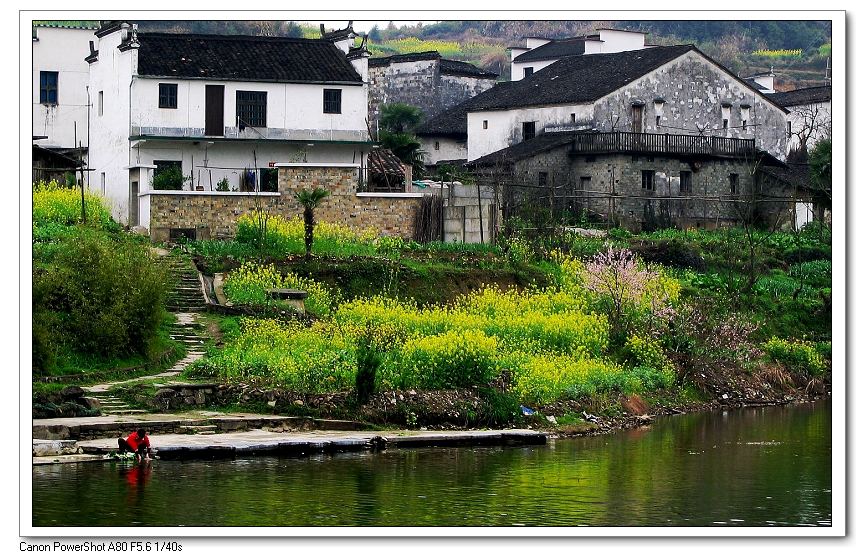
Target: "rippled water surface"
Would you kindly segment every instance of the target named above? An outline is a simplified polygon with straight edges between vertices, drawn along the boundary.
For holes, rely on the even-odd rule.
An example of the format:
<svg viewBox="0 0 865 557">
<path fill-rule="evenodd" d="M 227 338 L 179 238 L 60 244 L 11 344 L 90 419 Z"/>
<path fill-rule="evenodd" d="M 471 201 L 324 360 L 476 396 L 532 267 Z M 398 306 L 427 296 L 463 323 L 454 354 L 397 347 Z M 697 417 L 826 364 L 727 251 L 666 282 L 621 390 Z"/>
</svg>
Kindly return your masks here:
<svg viewBox="0 0 865 557">
<path fill-rule="evenodd" d="M 33 526 L 177 526 L 242 526 L 382 525 L 399 526 L 563 525 L 626 526 L 657 525 L 738 525 L 742 526 L 831 525 L 831 406 L 820 404 L 750 409 L 658 419 L 651 427 L 600 437 L 554 441 L 543 447 L 398 450 L 305 458 L 258 458 L 216 461 L 157 461 L 144 468 L 115 463 L 40 466 L 33 469 Z"/>
</svg>

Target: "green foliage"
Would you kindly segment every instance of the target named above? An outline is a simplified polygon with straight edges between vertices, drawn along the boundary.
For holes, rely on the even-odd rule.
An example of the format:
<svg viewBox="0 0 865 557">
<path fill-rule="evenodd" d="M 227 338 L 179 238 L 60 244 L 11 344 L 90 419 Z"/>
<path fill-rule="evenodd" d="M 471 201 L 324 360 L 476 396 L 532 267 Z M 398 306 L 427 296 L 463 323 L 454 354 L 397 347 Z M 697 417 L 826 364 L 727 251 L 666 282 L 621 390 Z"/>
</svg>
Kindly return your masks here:
<svg viewBox="0 0 865 557">
<path fill-rule="evenodd" d="M 831 143 L 831 139 L 823 139 L 817 143 L 809 154 L 809 160 L 810 172 L 812 180 L 818 187 L 826 191 L 831 189 L 832 170 L 831 169 L 831 158 L 832 152 Z"/>
<path fill-rule="evenodd" d="M 230 190 L 229 182 L 227 178 L 223 177 L 217 184 L 216 191 L 219 191 L 226 192 Z"/>
<path fill-rule="evenodd" d="M 124 235 L 111 236 L 91 228 L 75 227 L 55 244 L 52 250 L 34 250 L 33 289 L 34 319 L 39 325 L 35 330 L 34 359 L 49 367 L 56 351 L 62 349 L 87 354 L 112 357 L 135 353 L 144 355 L 149 352 L 162 320 L 167 286 L 167 271 L 148 249 Z M 36 371 L 50 372 L 48 368 Z"/>
<path fill-rule="evenodd" d="M 382 128 L 390 132 L 397 133 L 405 133 L 412 132 L 422 120 L 423 114 L 419 108 L 415 106 L 403 103 L 387 103 L 380 106 L 381 114 L 380 112 L 379 123 Z"/>
<path fill-rule="evenodd" d="M 238 243 L 253 247 L 264 246 L 264 253 L 280 256 L 305 253 L 305 224 L 299 217 L 287 219 L 277 215 L 268 215 L 257 212 L 251 212 L 240 217 L 237 222 L 236 239 Z M 370 229 L 358 233 L 345 225 L 322 222 L 318 222 L 315 226 L 315 234 L 312 246 L 312 252 L 319 255 L 339 256 L 364 255 L 375 255 L 377 241 L 375 231 Z M 213 244 L 192 243 L 192 248 L 214 249 Z"/>
<path fill-rule="evenodd" d="M 805 373 L 811 376 L 820 377 L 826 373 L 827 367 L 823 358 L 813 343 L 796 340 L 785 340 L 774 337 L 762 345 L 769 359 L 780 363 L 795 371 Z"/>
<path fill-rule="evenodd" d="M 152 180 L 152 188 L 155 190 L 182 190 L 183 186 L 190 178 L 183 175 L 181 167 L 177 165 L 171 165 L 155 174 Z"/>
</svg>

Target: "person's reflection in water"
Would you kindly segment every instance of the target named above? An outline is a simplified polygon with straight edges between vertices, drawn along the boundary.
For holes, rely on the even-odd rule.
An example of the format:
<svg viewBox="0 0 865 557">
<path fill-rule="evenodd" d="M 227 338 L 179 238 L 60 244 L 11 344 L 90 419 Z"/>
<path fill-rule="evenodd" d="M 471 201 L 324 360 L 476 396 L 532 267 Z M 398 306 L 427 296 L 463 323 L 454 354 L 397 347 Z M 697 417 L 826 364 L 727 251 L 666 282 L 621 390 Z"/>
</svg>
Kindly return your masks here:
<svg viewBox="0 0 865 557">
<path fill-rule="evenodd" d="M 146 483 L 149 481 L 152 470 L 150 461 L 145 461 L 139 464 L 131 466 L 123 472 L 127 485 L 127 503 L 137 503 L 143 494 Z"/>
</svg>

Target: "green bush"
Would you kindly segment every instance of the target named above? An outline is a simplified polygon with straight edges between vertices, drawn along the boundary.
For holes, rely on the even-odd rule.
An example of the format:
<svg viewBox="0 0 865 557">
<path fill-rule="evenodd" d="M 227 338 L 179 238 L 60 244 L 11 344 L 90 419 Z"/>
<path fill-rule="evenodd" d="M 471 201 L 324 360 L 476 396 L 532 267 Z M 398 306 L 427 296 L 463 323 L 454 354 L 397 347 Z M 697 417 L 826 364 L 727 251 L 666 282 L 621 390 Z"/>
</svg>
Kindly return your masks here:
<svg viewBox="0 0 865 557">
<path fill-rule="evenodd" d="M 40 324 L 50 332 L 45 343 L 45 331 L 40 329 L 35 333 L 40 347 L 51 352 L 64 343 L 73 352 L 111 357 L 135 353 L 147 355 L 162 322 L 167 285 L 167 271 L 148 248 L 123 235 L 114 236 L 85 227 L 75 227 L 48 253 L 34 260 L 33 281 L 34 318 L 39 315 Z M 51 355 L 39 355 L 39 362 L 50 362 Z"/>
<path fill-rule="evenodd" d="M 34 185 L 33 196 L 33 219 L 34 233 L 40 237 L 33 240 L 42 240 L 49 239 L 60 230 L 60 226 L 74 225 L 81 222 L 81 191 L 76 188 L 68 188 L 54 181 L 47 183 L 42 182 Z M 84 200 L 86 217 L 88 225 L 106 228 L 111 226 L 111 214 L 104 199 L 89 191 L 85 191 Z"/>
<path fill-rule="evenodd" d="M 183 175 L 182 170 L 179 166 L 172 165 L 156 173 L 152 180 L 152 188 L 155 190 L 181 190 L 188 178 Z"/>
<path fill-rule="evenodd" d="M 825 374 L 827 370 L 826 364 L 818 351 L 812 343 L 796 340 L 785 340 L 774 337 L 764 343 L 763 347 L 768 357 L 772 360 L 782 364 L 794 371 L 805 373 L 811 376 L 819 377 Z"/>
</svg>

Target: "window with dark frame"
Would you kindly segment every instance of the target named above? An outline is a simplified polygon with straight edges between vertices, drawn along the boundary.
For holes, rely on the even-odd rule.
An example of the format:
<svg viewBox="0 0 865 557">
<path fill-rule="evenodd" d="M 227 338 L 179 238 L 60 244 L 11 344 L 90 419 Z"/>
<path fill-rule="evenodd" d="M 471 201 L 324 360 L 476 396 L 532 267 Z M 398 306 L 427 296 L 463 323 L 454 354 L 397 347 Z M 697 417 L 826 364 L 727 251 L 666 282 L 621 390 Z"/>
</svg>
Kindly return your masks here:
<svg viewBox="0 0 865 557">
<path fill-rule="evenodd" d="M 739 175 L 735 173 L 731 173 L 729 176 L 730 190 L 730 194 L 735 196 L 739 194 Z"/>
<path fill-rule="evenodd" d="M 548 172 L 542 171 L 538 173 L 538 186 L 544 186 L 548 185 Z"/>
<path fill-rule="evenodd" d="M 570 115 L 570 119 L 571 123 L 575 123 L 576 121 L 576 115 L 575 113 L 571 113 Z"/>
<path fill-rule="evenodd" d="M 267 127 L 267 93 L 262 91 L 244 91 L 238 90 L 236 93 L 236 112 L 238 127 Z"/>
<path fill-rule="evenodd" d="M 434 146 L 434 150 L 438 151 L 439 149 L 440 151 L 440 145 L 439 141 L 435 141 Z"/>
<path fill-rule="evenodd" d="M 177 96 L 178 87 L 177 84 L 172 84 L 160 83 L 158 95 L 159 97 L 158 104 L 159 108 L 177 109 L 178 105 Z"/>
<path fill-rule="evenodd" d="M 154 171 L 154 177 L 171 168 L 175 167 L 182 170 L 182 161 L 174 160 L 154 160 L 153 163 L 156 167 Z"/>
<path fill-rule="evenodd" d="M 591 176 L 581 176 L 579 180 L 578 190 L 584 192 L 591 189 Z"/>
<path fill-rule="evenodd" d="M 524 78 L 531 76 L 533 73 L 533 67 L 528 67 L 524 68 Z"/>
<path fill-rule="evenodd" d="M 648 191 L 655 191 L 655 170 L 641 170 L 641 189 Z"/>
<path fill-rule="evenodd" d="M 728 119 L 723 119 L 722 124 L 723 129 L 727 130 L 729 126 L 727 125 L 729 124 Z"/>
<path fill-rule="evenodd" d="M 692 193 L 692 171 L 680 171 L 679 194 L 688 194 Z"/>
<path fill-rule="evenodd" d="M 535 137 L 535 121 L 529 122 L 523 122 L 522 127 L 522 132 L 523 140 L 527 140 L 531 139 Z"/>
<path fill-rule="evenodd" d="M 793 122 L 789 121 L 787 123 L 787 137 L 788 139 L 792 137 L 792 123 Z"/>
<path fill-rule="evenodd" d="M 324 89 L 323 98 L 323 112 L 330 114 L 341 114 L 341 89 Z"/>
<path fill-rule="evenodd" d="M 488 120 L 483 120 L 483 129 L 488 129 Z"/>
<path fill-rule="evenodd" d="M 52 71 L 40 71 L 40 104 L 57 104 L 58 92 L 58 72 Z"/>
<path fill-rule="evenodd" d="M 259 168 L 260 180 L 260 191 L 265 192 L 278 192 L 278 168 Z"/>
</svg>

